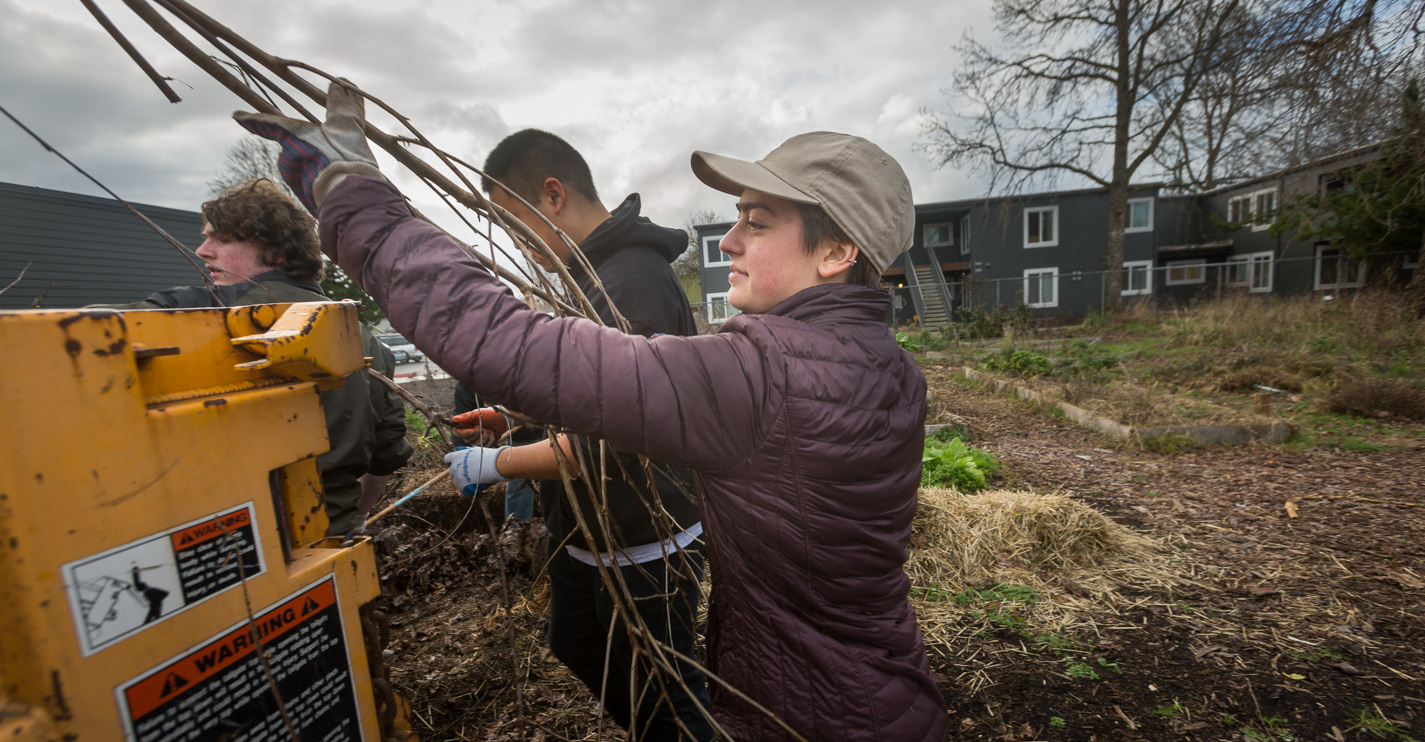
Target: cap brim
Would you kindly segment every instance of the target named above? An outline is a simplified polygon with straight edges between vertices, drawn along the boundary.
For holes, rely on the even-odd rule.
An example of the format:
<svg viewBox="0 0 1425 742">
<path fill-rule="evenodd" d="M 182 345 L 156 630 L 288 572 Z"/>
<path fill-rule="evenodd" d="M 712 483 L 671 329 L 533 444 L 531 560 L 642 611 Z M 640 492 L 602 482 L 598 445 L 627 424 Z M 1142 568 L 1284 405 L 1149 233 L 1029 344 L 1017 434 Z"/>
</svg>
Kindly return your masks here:
<svg viewBox="0 0 1425 742">
<path fill-rule="evenodd" d="M 739 197 L 744 190 L 750 189 L 798 203 L 815 204 L 820 203 L 816 198 L 790 185 L 760 164 L 696 150 L 691 157 L 692 170 L 698 179 L 714 189 Z"/>
</svg>

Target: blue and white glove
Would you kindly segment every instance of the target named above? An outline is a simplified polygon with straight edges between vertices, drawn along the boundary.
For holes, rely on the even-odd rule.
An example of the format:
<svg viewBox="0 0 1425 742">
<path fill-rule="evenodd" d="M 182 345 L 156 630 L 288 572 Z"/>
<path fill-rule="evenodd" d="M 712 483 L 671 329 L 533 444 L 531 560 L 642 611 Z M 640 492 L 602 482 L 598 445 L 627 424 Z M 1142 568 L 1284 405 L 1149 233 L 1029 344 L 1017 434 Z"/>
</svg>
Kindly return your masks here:
<svg viewBox="0 0 1425 742">
<path fill-rule="evenodd" d="M 315 214 L 325 194 L 346 175 L 382 177 L 365 137 L 364 98 L 342 85 L 341 81 L 333 81 L 328 89 L 326 119 L 322 125 L 278 115 L 237 112 L 232 116 L 248 131 L 279 143 L 282 149 L 277 167 L 284 180 L 310 212 Z"/>
<path fill-rule="evenodd" d="M 492 484 L 499 482 L 505 482 L 511 479 L 500 474 L 496 466 L 499 455 L 510 446 L 502 446 L 497 448 L 463 447 L 444 456 L 444 461 L 448 465 L 457 490 L 467 496 L 474 496 Z"/>
</svg>

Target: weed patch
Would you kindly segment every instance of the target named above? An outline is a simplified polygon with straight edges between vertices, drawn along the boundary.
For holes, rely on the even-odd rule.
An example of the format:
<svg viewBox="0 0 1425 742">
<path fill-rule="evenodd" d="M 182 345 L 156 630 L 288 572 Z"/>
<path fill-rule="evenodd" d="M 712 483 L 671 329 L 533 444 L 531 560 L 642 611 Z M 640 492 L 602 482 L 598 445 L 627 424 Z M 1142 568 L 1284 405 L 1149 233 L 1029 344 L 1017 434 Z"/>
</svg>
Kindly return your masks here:
<svg viewBox="0 0 1425 742">
<path fill-rule="evenodd" d="M 1406 734 L 1408 727 L 1386 718 L 1377 709 L 1364 709 L 1350 713 L 1348 720 L 1350 724 L 1347 731 L 1360 730 L 1377 738 L 1386 739 L 1396 739 L 1402 742 L 1417 742 L 1414 738 Z"/>
</svg>

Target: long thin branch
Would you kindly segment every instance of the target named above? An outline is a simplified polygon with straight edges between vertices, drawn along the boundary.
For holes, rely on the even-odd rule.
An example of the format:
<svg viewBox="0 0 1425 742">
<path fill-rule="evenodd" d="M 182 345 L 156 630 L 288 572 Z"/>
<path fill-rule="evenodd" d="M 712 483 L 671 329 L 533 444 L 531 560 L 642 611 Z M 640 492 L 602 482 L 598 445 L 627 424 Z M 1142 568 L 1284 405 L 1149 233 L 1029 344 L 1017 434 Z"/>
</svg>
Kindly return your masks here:
<svg viewBox="0 0 1425 742">
<path fill-rule="evenodd" d="M 122 35 L 106 15 L 90 0 L 79 0 L 100 24 L 130 57 L 166 96 L 171 103 L 179 103 L 181 99 L 168 83 L 168 78 L 160 75 L 129 41 Z"/>
<path fill-rule="evenodd" d="M 0 295 L 4 294 L 7 291 L 14 286 L 20 281 L 31 266 L 33 262 L 27 262 L 26 266 L 24 266 L 14 280 L 13 280 L 2 289 L 0 289 Z"/>
<path fill-rule="evenodd" d="M 377 381 L 392 390 L 406 402 L 426 416 L 429 426 L 436 430 L 447 451 L 453 450 L 453 444 L 440 425 L 441 416 L 429 405 L 421 401 L 384 374 L 373 368 L 366 369 L 369 378 Z"/>
</svg>

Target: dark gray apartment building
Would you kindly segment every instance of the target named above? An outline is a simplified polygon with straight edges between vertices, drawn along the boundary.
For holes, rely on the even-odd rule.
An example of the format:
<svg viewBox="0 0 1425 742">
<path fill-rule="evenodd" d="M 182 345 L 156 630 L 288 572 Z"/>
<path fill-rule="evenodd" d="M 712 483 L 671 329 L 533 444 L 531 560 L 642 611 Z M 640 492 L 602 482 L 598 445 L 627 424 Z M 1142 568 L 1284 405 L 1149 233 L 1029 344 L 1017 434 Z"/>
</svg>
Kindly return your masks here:
<svg viewBox="0 0 1425 742">
<path fill-rule="evenodd" d="M 201 283 L 201 274 L 177 250 L 115 200 L 0 182 L 0 288 L 15 283 L 0 295 L 0 309 L 49 308 L 74 308 L 96 303 L 119 303 L 139 301 L 155 291 L 172 286 Z M 134 204 L 142 212 L 180 242 L 195 248 L 201 243 L 202 214 L 151 205 Z"/>
<path fill-rule="evenodd" d="M 882 275 L 898 306 L 887 321 L 935 326 L 973 308 L 1026 305 L 1037 316 L 1082 316 L 1106 306 L 1105 254 L 1109 198 L 1106 187 L 917 204 L 913 247 Z M 1406 278 L 1414 267 L 1413 256 L 1382 256 L 1370 265 L 1354 261 L 1344 248 L 1329 243 L 1298 240 L 1291 233 L 1272 234 L 1269 228 L 1281 205 L 1300 196 L 1342 186 L 1341 174 L 1379 156 L 1380 144 L 1329 156 L 1196 195 L 1163 195 L 1158 184 L 1133 185 L 1129 196 L 1121 293 L 1123 301 L 1189 301 L 1197 297 L 1238 291 L 1254 294 L 1330 293 L 1364 286 L 1367 269 L 1398 269 Z M 696 226 L 701 252 L 703 285 L 708 322 L 716 325 L 736 310 L 726 305 L 728 262 L 716 247 L 732 222 Z"/>
</svg>

